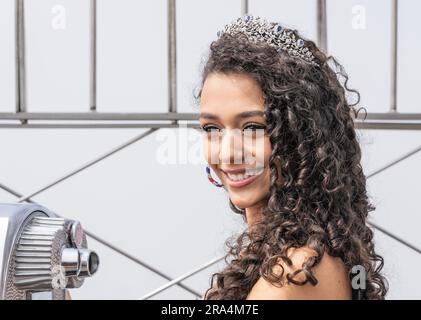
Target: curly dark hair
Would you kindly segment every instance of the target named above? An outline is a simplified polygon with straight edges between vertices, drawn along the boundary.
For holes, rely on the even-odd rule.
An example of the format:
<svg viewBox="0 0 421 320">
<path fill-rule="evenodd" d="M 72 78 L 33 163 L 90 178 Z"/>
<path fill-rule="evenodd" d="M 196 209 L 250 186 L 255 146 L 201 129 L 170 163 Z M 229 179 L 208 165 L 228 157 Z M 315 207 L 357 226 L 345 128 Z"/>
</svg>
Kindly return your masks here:
<svg viewBox="0 0 421 320">
<path fill-rule="evenodd" d="M 325 251 L 332 256 L 341 258 L 351 279 L 352 266 L 361 265 L 366 270 L 366 287 L 359 299 L 384 299 L 388 289 L 388 282 L 381 272 L 384 262 L 374 249 L 373 232 L 367 224 L 367 213 L 376 209 L 368 200 L 365 176 L 360 162 L 361 152 L 354 125 L 354 120 L 363 108 L 355 109 L 360 100 L 360 94 L 347 86 L 348 76 L 343 67 L 334 56 L 328 56 L 318 49 L 314 42 L 306 39 L 294 29 L 295 36 L 303 39 L 316 58 L 318 65 L 313 65 L 284 51 L 280 52 L 267 44 L 251 42 L 243 34 L 231 35 L 226 33 L 211 43 L 209 55 L 204 63 L 199 92 L 195 96 L 197 103 L 200 98 L 204 82 L 210 73 L 246 73 L 258 81 L 264 95 L 267 130 L 272 148 L 269 164 L 270 172 L 270 186 L 267 204 L 263 209 L 262 219 L 236 237 L 230 237 L 225 244 L 229 249 L 224 258 L 227 265 L 222 271 L 212 275 L 210 288 L 206 291 L 204 299 L 244 299 L 260 276 L 275 285 L 284 283 L 283 273 L 275 275 L 272 269 L 280 258 L 290 266 L 292 262 L 287 255 L 288 249 L 306 246 L 317 252 L 316 256 L 308 258 L 299 270 L 286 275 L 287 282 L 297 285 L 318 284 L 311 270 L 321 261 Z M 246 222 L 245 210 L 236 207 L 230 200 L 230 206 L 233 211 L 242 215 Z M 351 104 L 345 91 L 356 94 L 357 101 Z M 304 282 L 294 279 L 299 272 L 305 275 Z M 276 159 L 280 160 L 281 173 L 277 172 Z M 282 184 L 276 183 L 282 174 Z"/>
</svg>

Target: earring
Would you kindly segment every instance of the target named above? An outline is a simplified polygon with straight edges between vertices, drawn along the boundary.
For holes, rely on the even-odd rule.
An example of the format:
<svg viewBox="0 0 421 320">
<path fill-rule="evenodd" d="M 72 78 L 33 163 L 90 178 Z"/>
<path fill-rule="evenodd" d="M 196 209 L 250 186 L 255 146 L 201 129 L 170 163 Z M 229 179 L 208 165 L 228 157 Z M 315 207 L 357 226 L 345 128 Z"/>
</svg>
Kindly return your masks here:
<svg viewBox="0 0 421 320">
<path fill-rule="evenodd" d="M 223 187 L 223 184 L 221 183 L 217 183 L 219 182 L 215 181 L 211 175 L 210 168 L 209 166 L 206 166 L 206 170 L 208 178 L 209 181 L 213 184 L 218 187 Z"/>
</svg>

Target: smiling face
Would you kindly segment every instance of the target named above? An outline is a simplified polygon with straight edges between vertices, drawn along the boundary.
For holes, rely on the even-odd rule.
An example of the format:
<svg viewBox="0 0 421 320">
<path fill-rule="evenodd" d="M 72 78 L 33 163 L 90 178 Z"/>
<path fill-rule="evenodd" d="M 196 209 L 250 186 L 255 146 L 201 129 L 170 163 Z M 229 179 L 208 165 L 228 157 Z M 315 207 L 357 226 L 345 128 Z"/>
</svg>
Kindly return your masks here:
<svg viewBox="0 0 421 320">
<path fill-rule="evenodd" d="M 257 81 L 247 74 L 233 74 L 211 73 L 206 79 L 203 86 L 200 101 L 200 124 L 204 132 L 205 155 L 208 163 L 228 192 L 233 204 L 240 208 L 249 209 L 261 206 L 266 199 L 269 193 L 270 170 L 268 165 L 271 152 L 271 147 L 269 136 L 265 134 L 264 100 L 263 93 Z"/>
</svg>

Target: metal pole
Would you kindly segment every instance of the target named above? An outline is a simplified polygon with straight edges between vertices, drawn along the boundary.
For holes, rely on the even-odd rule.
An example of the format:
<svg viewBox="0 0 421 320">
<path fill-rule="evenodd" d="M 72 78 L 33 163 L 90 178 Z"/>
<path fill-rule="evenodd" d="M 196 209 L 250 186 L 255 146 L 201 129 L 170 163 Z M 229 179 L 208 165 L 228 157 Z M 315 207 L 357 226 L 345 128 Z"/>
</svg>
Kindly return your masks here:
<svg viewBox="0 0 421 320">
<path fill-rule="evenodd" d="M 391 49 L 391 81 L 390 112 L 397 112 L 397 70 L 398 56 L 397 58 L 398 50 L 398 0 L 392 0 L 392 19 L 391 24 L 392 28 Z"/>
<path fill-rule="evenodd" d="M 16 111 L 17 113 L 26 111 L 26 88 L 25 65 L 25 48 L 24 25 L 24 0 L 15 0 L 15 47 L 16 69 Z M 21 121 L 22 125 L 27 123 L 27 119 L 22 119 Z"/>
<path fill-rule="evenodd" d="M 241 14 L 244 15 L 249 14 L 249 4 L 248 0 L 242 0 L 241 3 Z"/>
<path fill-rule="evenodd" d="M 318 0 L 317 5 L 317 29 L 318 45 L 320 50 L 326 54 L 327 54 L 327 15 L 326 0 Z"/>
<path fill-rule="evenodd" d="M 176 65 L 177 67 L 176 54 L 176 0 L 167 0 L 168 16 L 168 112 L 177 112 L 177 72 Z M 173 120 L 172 123 L 177 123 L 177 120 Z"/>
<path fill-rule="evenodd" d="M 96 42 L 97 36 L 97 12 L 96 7 L 97 3 L 96 0 L 91 0 L 90 3 L 90 111 L 96 111 L 96 83 L 97 85 L 96 76 L 97 76 L 96 69 L 97 65 L 96 60 L 97 40 Z"/>
</svg>

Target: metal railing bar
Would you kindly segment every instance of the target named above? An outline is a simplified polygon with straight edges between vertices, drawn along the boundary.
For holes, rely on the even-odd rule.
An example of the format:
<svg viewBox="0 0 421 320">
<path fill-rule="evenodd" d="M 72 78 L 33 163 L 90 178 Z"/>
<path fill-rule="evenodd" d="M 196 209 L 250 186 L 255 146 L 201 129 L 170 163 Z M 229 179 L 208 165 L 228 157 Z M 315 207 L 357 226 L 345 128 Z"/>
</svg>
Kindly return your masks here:
<svg viewBox="0 0 421 320">
<path fill-rule="evenodd" d="M 370 130 L 421 130 L 421 123 L 397 122 L 392 123 L 390 122 L 369 122 L 365 121 L 363 122 L 355 121 L 355 128 L 357 129 Z"/>
<path fill-rule="evenodd" d="M 25 62 L 25 53 L 24 10 L 24 0 L 15 0 L 15 43 L 16 75 L 16 112 L 18 113 L 26 111 L 26 85 Z M 27 119 L 21 119 L 22 124 L 27 123 Z"/>
<path fill-rule="evenodd" d="M 168 111 L 171 113 L 177 113 L 177 61 L 176 56 L 177 52 L 176 41 L 176 0 L 167 0 L 168 28 L 168 67 Z M 177 123 L 177 120 L 172 121 L 173 124 Z"/>
<path fill-rule="evenodd" d="M 52 122 L 44 123 L 35 123 L 32 120 L 30 124 L 6 123 L 0 123 L 0 128 L 12 129 L 65 129 L 70 128 L 79 129 L 96 129 L 100 128 L 104 129 L 133 128 L 177 128 L 181 126 L 179 124 L 169 123 L 123 123 L 119 122 L 115 123 L 110 122 L 106 123 L 50 123 Z M 366 130 L 421 130 L 421 123 L 407 123 L 403 122 L 401 123 L 379 122 L 361 122 L 355 121 L 355 129 Z M 182 124 L 189 128 L 200 128 L 198 121 L 193 121 L 195 122 Z"/>
<path fill-rule="evenodd" d="M 320 50 L 327 54 L 327 9 L 326 0 L 318 0 L 317 3 L 317 39 Z"/>
<path fill-rule="evenodd" d="M 165 284 L 153 291 L 145 295 L 141 298 L 138 300 L 145 300 L 177 284 L 183 280 L 184 280 L 205 269 L 214 264 L 224 259 L 224 255 L 213 259 L 197 268 L 194 269 L 180 276 Z"/>
<path fill-rule="evenodd" d="M 37 195 L 50 188 L 67 179 L 84 170 L 101 161 L 118 152 L 147 136 L 158 129 L 150 129 L 120 145 L 107 152 L 72 171 L 59 178 L 43 187 L 29 194 L 18 199 L 18 202 L 22 202 Z"/>
<path fill-rule="evenodd" d="M 419 152 L 420 150 L 421 152 L 421 145 L 416 148 L 412 150 L 400 157 L 394 160 L 380 168 L 367 175 L 367 179 L 371 178 L 384 171 L 389 168 Z"/>
<path fill-rule="evenodd" d="M 407 120 L 415 121 L 417 120 L 421 120 L 421 113 L 408 113 L 390 112 L 378 113 L 372 112 L 370 114 L 370 112 L 366 114 L 366 116 L 360 113 L 359 112 L 357 119 L 364 119 L 364 117 L 368 120 L 388 120 L 392 121 Z"/>
<path fill-rule="evenodd" d="M 169 276 L 155 268 L 149 264 L 137 258 L 131 254 L 117 247 L 109 242 L 89 231 L 85 229 L 83 230 L 88 236 L 114 251 L 134 262 L 142 266 L 160 276 L 170 281 L 174 280 Z M 22 194 L 16 191 L 1 183 L 0 184 L 0 188 L 17 197 L 22 197 Z M 197 297 L 201 297 L 201 294 L 183 284 L 178 283 L 179 286 L 189 292 L 197 296 Z M 31 203 L 38 204 L 38 203 L 30 199 L 25 200 Z M 55 214 L 59 216 L 56 212 Z"/>
<path fill-rule="evenodd" d="M 151 123 L 141 123 L 137 124 L 129 123 L 120 123 L 112 124 L 114 123 L 102 124 L 53 124 L 49 123 L 45 124 L 41 124 L 31 123 L 26 125 L 18 124 L 0 124 L 0 128 L 13 129 L 66 129 L 70 128 L 75 129 L 117 129 L 126 128 L 139 129 L 152 128 L 156 129 L 165 128 L 180 128 L 180 124 L 173 124 Z M 190 124 L 184 124 L 184 127 L 196 129 L 200 127 L 199 124 Z"/>
<path fill-rule="evenodd" d="M 26 112 L 16 113 L 0 112 L 0 120 L 18 120 L 22 119 L 37 120 L 82 120 L 102 120 L 106 121 L 110 120 L 119 121 L 130 121 L 134 120 L 143 121 L 159 121 L 182 120 L 198 120 L 199 114 L 197 113 L 179 113 L 175 112 L 161 113 L 107 113 L 77 112 L 71 113 L 65 112 L 61 113 L 57 112 L 56 113 L 46 112 Z"/>
<path fill-rule="evenodd" d="M 96 69 L 97 65 L 97 22 L 97 4 L 96 0 L 90 0 L 90 111 L 96 111 L 97 95 L 97 73 Z"/>
<path fill-rule="evenodd" d="M 414 245 L 399 237 L 380 226 L 370 221 L 367 222 L 367 223 L 377 230 L 381 232 L 400 243 L 409 248 L 420 254 L 421 254 L 421 249 Z"/>
<path fill-rule="evenodd" d="M 132 255 L 125 251 L 115 246 L 109 242 L 101 238 L 90 232 L 85 230 L 85 233 L 91 237 L 92 238 L 118 253 L 122 255 L 136 263 L 142 266 L 167 280 L 171 281 L 174 279 L 173 278 L 153 267 L 149 264 L 145 262 L 144 262 Z M 198 297 L 201 297 L 201 294 L 187 286 L 183 284 L 179 283 L 177 283 L 179 286 L 189 292 Z"/>
<path fill-rule="evenodd" d="M 392 0 L 391 29 L 391 80 L 390 103 L 390 112 L 397 112 L 397 88 L 398 56 L 398 0 Z"/>
<path fill-rule="evenodd" d="M 89 120 L 130 121 L 134 120 L 145 121 L 154 121 L 187 120 L 198 120 L 199 113 L 192 112 L 188 113 L 172 112 L 150 113 L 129 113 L 107 112 L 34 112 L 22 112 L 18 113 L 10 112 L 0 112 L 0 120 L 54 120 Z M 380 113 L 370 112 L 365 114 L 359 113 L 357 118 L 353 121 L 361 122 L 369 120 L 377 121 L 381 120 L 396 121 L 406 120 L 411 121 L 416 121 L 421 120 L 421 113 L 410 113 L 388 112 Z"/>
<path fill-rule="evenodd" d="M 247 0 L 242 0 L 241 3 L 241 15 L 243 15 L 243 16 L 247 14 L 249 14 L 249 1 Z"/>
<path fill-rule="evenodd" d="M 17 192 L 17 191 L 14 190 L 5 185 L 0 182 L 0 188 L 9 193 L 19 198 L 20 196 L 21 198 L 22 194 Z M 27 202 L 34 203 L 36 203 L 30 199 L 28 199 Z"/>
</svg>

